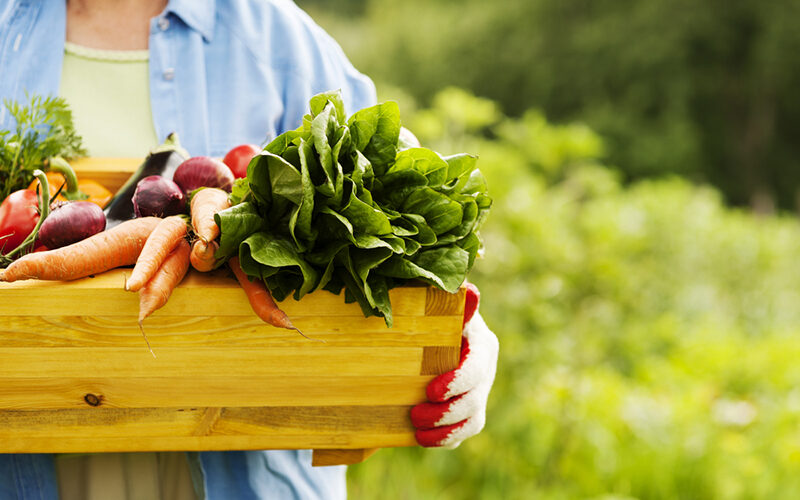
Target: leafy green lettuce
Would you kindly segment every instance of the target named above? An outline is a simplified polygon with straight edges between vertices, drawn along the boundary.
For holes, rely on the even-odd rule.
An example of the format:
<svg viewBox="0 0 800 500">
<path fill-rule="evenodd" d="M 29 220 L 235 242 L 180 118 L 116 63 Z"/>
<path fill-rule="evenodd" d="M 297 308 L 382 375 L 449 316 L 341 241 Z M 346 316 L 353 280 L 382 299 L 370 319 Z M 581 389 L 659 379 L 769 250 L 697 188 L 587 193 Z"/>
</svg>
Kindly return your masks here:
<svg viewBox="0 0 800 500">
<path fill-rule="evenodd" d="M 382 315 L 389 326 L 393 323 L 388 290 L 415 278 L 454 293 L 464 281 L 481 245 L 476 232 L 487 215 L 491 203 L 484 178 L 476 167 L 476 156 L 465 154 L 443 157 L 433 151 L 417 147 L 404 149 L 399 145 L 400 119 L 398 107 L 393 101 L 360 110 L 347 119 L 339 92 L 314 95 L 301 127 L 277 137 L 249 163 L 247 177 L 236 183 L 231 197 L 233 206 L 215 216 L 222 233 L 217 258 L 225 259 L 238 254 L 242 268 L 250 276 L 264 280 L 277 301 L 293 294 L 295 299 L 320 288 L 339 294 L 344 288 L 346 302 L 358 302 L 365 315 Z"/>
</svg>

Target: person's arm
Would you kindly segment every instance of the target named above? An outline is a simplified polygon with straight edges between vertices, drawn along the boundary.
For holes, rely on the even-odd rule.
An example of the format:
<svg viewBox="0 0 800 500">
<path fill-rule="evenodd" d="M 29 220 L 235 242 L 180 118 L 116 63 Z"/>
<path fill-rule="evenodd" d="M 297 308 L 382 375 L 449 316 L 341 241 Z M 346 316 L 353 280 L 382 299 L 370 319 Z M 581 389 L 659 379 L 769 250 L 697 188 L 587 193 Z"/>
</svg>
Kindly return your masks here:
<svg viewBox="0 0 800 500">
<path fill-rule="evenodd" d="M 375 86 L 371 79 L 357 70 L 349 60 L 337 42 L 300 9 L 295 7 L 297 11 L 291 22 L 286 24 L 290 37 L 303 41 L 292 48 L 294 56 L 287 68 L 287 83 L 284 102 L 284 113 L 278 128 L 280 132 L 296 128 L 301 125 L 303 116 L 308 112 L 308 103 L 311 97 L 319 93 L 334 90 L 341 90 L 346 113 L 350 115 L 361 109 L 378 104 Z"/>
<path fill-rule="evenodd" d="M 464 440 L 479 433 L 483 429 L 486 419 L 486 409 L 489 393 L 495 377 L 499 346 L 497 338 L 488 327 L 478 312 L 479 295 L 477 287 L 467 283 L 467 294 L 462 341 L 460 364 L 456 369 L 438 376 L 427 387 L 428 402 L 420 404 L 412 408 L 411 419 L 416 431 L 416 439 L 421 446 L 455 448 Z"/>
</svg>

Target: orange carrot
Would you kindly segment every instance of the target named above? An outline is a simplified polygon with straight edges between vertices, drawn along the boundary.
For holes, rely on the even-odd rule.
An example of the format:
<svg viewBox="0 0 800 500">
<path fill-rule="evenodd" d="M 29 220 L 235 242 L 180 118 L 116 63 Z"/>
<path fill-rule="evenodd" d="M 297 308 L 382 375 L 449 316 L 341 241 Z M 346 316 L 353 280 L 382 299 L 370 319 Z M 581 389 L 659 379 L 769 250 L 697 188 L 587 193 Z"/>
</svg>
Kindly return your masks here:
<svg viewBox="0 0 800 500">
<path fill-rule="evenodd" d="M 142 321 L 156 310 L 165 305 L 174 289 L 182 280 L 188 271 L 190 246 L 186 239 L 181 239 L 176 247 L 165 259 L 152 278 L 139 290 L 140 308 L 138 322 L 149 349 L 149 343 L 142 327 Z"/>
<path fill-rule="evenodd" d="M 215 253 L 219 247 L 219 244 L 215 241 L 207 243 L 200 239 L 197 239 L 192 245 L 190 256 L 191 265 L 197 270 L 203 272 L 207 272 L 212 270 L 216 262 Z"/>
<path fill-rule="evenodd" d="M 76 243 L 52 250 L 27 254 L 9 265 L 0 275 L 0 280 L 9 282 L 27 279 L 58 280 L 72 280 L 103 272 L 113 268 L 134 264 L 142 251 L 146 241 L 161 219 L 153 217 L 145 217 L 127 221 Z"/>
<path fill-rule="evenodd" d="M 185 236 L 187 231 L 186 223 L 181 216 L 177 215 L 162 219 L 147 240 L 125 286 L 128 291 L 137 291 L 149 281 L 156 272 L 167 256 Z"/>
<path fill-rule="evenodd" d="M 241 269 L 238 257 L 232 257 L 228 262 L 235 275 L 247 296 L 252 308 L 258 317 L 267 323 L 277 327 L 298 330 L 291 322 L 287 315 L 280 309 L 274 301 L 269 291 L 261 280 L 255 280 L 251 282 L 245 272 Z"/>
<path fill-rule="evenodd" d="M 215 239 L 219 234 L 219 229 L 214 220 L 214 215 L 218 212 L 230 207 L 228 195 L 224 190 L 217 188 L 204 188 L 195 193 L 191 200 L 190 207 L 193 228 L 195 233 L 199 239 L 207 243 Z"/>
</svg>

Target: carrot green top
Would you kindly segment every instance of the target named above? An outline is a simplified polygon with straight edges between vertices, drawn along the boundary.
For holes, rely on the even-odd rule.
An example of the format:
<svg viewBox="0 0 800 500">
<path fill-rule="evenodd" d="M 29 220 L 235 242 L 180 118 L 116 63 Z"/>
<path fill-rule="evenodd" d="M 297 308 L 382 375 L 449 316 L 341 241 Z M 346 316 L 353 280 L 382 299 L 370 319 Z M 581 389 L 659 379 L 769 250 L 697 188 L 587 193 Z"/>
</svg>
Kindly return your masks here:
<svg viewBox="0 0 800 500">
<path fill-rule="evenodd" d="M 158 142 L 152 117 L 149 86 L 149 54 L 147 50 L 115 51 L 93 49 L 66 42 L 59 94 L 66 99 L 72 110 L 75 126 L 90 156 L 105 157 L 144 157 Z"/>
</svg>

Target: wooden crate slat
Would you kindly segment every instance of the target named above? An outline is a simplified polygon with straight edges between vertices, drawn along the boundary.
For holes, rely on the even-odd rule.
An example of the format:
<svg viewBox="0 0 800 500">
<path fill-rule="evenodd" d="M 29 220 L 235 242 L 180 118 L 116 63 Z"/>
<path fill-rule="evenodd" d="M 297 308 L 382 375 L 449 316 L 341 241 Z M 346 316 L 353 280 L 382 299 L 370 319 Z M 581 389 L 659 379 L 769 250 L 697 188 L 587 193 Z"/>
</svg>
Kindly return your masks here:
<svg viewBox="0 0 800 500">
<path fill-rule="evenodd" d="M 378 451 L 379 448 L 364 448 L 360 449 L 315 449 L 312 455 L 312 466 L 318 466 L 345 465 L 350 465 L 362 462 Z"/>
<path fill-rule="evenodd" d="M 94 439 L 87 428 L 85 436 L 72 438 L 55 438 L 51 436 L 37 437 L 12 437 L 2 440 L 3 453 L 76 453 L 171 451 L 216 451 L 239 450 L 302 449 L 322 449 L 404 447 L 417 445 L 413 433 L 394 434 L 376 433 L 354 433 L 329 436 L 323 435 L 310 435 L 306 433 L 288 434 L 284 433 L 266 436 L 148 436 L 138 437 L 122 436 Z"/>
<path fill-rule="evenodd" d="M 399 433 L 414 431 L 408 419 L 408 407 L 400 405 L 370 406 L 267 407 L 263 408 L 218 407 L 136 408 L 110 408 L 43 410 L 0 410 L 0 440 L 17 436 L 56 435 L 64 437 L 81 437 L 89 424 L 95 437 L 112 437 L 120 435 L 155 436 L 270 435 L 282 432 L 292 433 L 303 432 L 320 435 L 337 435 L 343 432 L 376 432 Z"/>
<path fill-rule="evenodd" d="M 114 451 L 230 449 L 321 448 L 365 447 L 371 443 L 378 443 L 382 446 L 407 446 L 413 444 L 413 430 L 408 419 L 406 406 L 326 406 L 305 408 L 287 407 L 261 408 L 191 408 L 129 409 L 106 408 L 62 410 L 0 410 L 0 439 L 4 449 L 13 452 L 22 451 L 15 442 L 30 441 L 23 450 L 32 452 Z M 158 443 L 157 448 L 142 446 L 151 440 Z M 205 422 L 209 414 L 213 417 L 210 426 Z"/>
<path fill-rule="evenodd" d="M 115 269 L 95 276 L 67 282 L 26 280 L 10 283 L 0 283 L 3 299 L 0 303 L 0 316 L 26 316 L 47 314 L 56 311 L 67 311 L 76 316 L 134 316 L 138 314 L 139 302 L 138 295 L 124 290 L 125 277 L 130 274 L 131 269 Z M 227 277 L 227 270 L 219 270 L 212 273 L 200 273 L 192 270 L 173 292 L 168 303 L 153 315 L 195 316 L 201 313 L 205 316 L 234 316 L 255 317 L 243 291 L 234 279 Z M 301 303 L 290 298 L 280 303 L 280 307 L 291 317 L 306 315 L 311 311 L 318 317 L 332 317 L 341 316 L 358 317 L 361 308 L 355 303 L 345 304 L 343 296 L 321 291 L 305 296 Z M 427 287 L 398 287 L 389 292 L 394 314 L 401 316 L 425 316 Z"/>
<path fill-rule="evenodd" d="M 461 316 L 395 316 L 393 329 L 386 328 L 381 317 L 364 318 L 359 310 L 358 316 L 331 318 L 327 317 L 295 316 L 291 319 L 306 335 L 329 346 L 418 347 L 453 343 L 453 334 L 461 325 Z M 21 347 L 69 347 L 114 346 L 140 348 L 144 346 L 144 341 L 135 316 L 0 316 L 0 346 Z M 157 315 L 145 320 L 145 330 L 153 348 L 208 346 L 224 348 L 282 346 L 313 346 L 316 342 L 310 341 L 294 331 L 272 327 L 254 316 L 233 317 L 229 316 L 171 316 Z"/>
<path fill-rule="evenodd" d="M 97 181 L 112 192 L 116 192 L 128 179 L 137 169 L 144 159 L 138 158 L 100 158 L 91 157 L 74 160 L 71 165 L 80 179 L 91 179 Z"/>
<path fill-rule="evenodd" d="M 191 377 L 253 377 L 258 376 L 299 377 L 325 377 L 372 376 L 378 371 L 384 376 L 400 376 L 418 373 L 423 356 L 423 348 L 401 347 L 378 349 L 367 347 L 330 347 L 323 344 L 289 347 L 233 348 L 222 349 L 213 347 L 156 348 L 157 357 L 153 358 L 143 343 L 139 348 L 123 347 L 66 347 L 57 349 L 46 347 L 0 347 L 0 379 L 58 377 L 101 378 L 112 372 L 117 377 L 138 377 L 187 379 Z M 359 358 L 361 362 L 351 362 Z"/>
<path fill-rule="evenodd" d="M 140 377 L 118 378 L 80 378 L 76 377 L 6 378 L 0 381 L 0 409 L 51 409 L 88 407 L 87 397 L 96 398 L 104 407 L 147 408 L 186 406 L 301 406 L 374 405 L 378 403 L 394 405 L 413 405 L 425 400 L 425 387 L 432 377 L 416 375 L 405 376 L 339 377 L 214 377 L 156 378 Z"/>
</svg>

